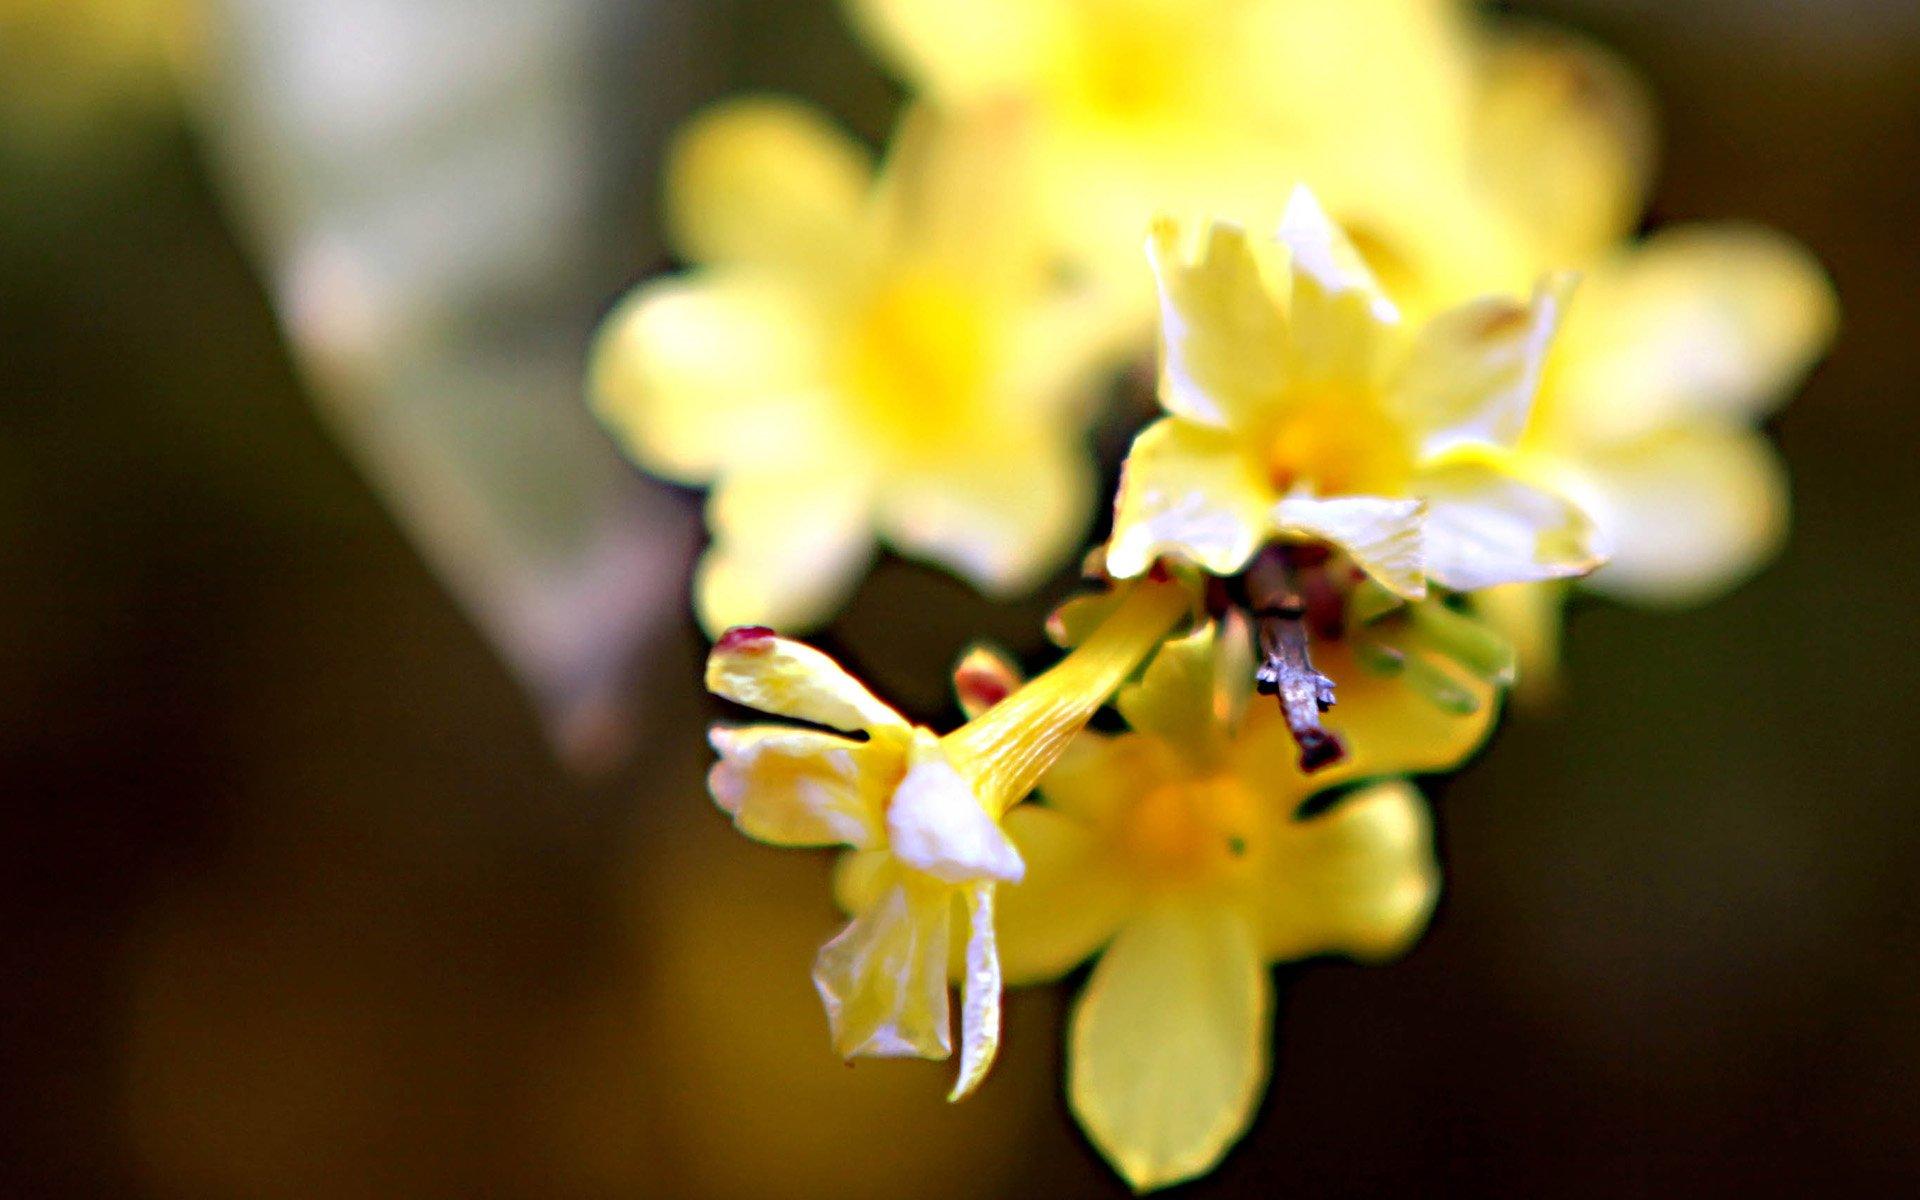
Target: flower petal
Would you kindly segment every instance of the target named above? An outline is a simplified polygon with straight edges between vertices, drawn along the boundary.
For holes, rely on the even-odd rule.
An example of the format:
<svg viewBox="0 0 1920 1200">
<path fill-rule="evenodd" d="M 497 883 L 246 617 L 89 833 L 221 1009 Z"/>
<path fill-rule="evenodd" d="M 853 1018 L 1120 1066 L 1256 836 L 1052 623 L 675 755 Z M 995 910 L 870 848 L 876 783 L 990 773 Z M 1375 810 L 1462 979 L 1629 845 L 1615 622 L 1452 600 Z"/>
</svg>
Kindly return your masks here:
<svg viewBox="0 0 1920 1200">
<path fill-rule="evenodd" d="M 887 762 L 899 749 L 874 742 L 860 742 L 821 731 L 780 726 L 712 727 L 708 741 L 720 757 L 709 772 L 709 789 L 714 799 L 742 832 L 759 841 L 784 846 L 846 845 L 865 849 L 879 843 L 883 832 L 884 807 L 893 777 Z"/>
<path fill-rule="evenodd" d="M 1423 471 L 1414 488 L 1429 503 L 1424 532 L 1427 576 L 1446 587 L 1463 591 L 1507 583 L 1574 577 L 1588 573 L 1605 560 L 1601 541 L 1590 519 L 1570 501 L 1517 479 L 1486 459 L 1457 457 Z"/>
<path fill-rule="evenodd" d="M 731 630 L 712 647 L 706 667 L 705 686 L 715 695 L 769 714 L 789 717 L 847 731 L 905 730 L 907 722 L 825 654 L 801 642 L 777 636 L 769 630 L 748 627 Z"/>
<path fill-rule="evenodd" d="M 1553 390 L 1546 402 L 1556 436 L 1580 444 L 1631 437 L 1688 415 L 1761 416 L 1781 402 L 1832 339 L 1838 313 L 1832 287 L 1820 266 L 1802 246 L 1775 232 L 1735 223 L 1670 227 L 1587 278 L 1553 358 Z"/>
<path fill-rule="evenodd" d="M 654 282 L 635 291 L 605 323 L 592 350 L 589 390 L 597 412 L 637 462 L 653 472 L 680 482 L 704 483 L 727 463 L 775 461 L 803 438 L 815 408 L 808 397 L 824 361 L 819 336 L 804 305 L 789 290 L 735 273 L 704 271 Z"/>
<path fill-rule="evenodd" d="M 990 880 L 1017 882 L 1025 871 L 1019 855 L 966 779 L 950 763 L 931 733 L 917 731 L 907 771 L 886 807 L 885 819 L 890 848 L 902 862 L 950 884 Z"/>
<path fill-rule="evenodd" d="M 1568 587 L 1565 583 L 1549 582 L 1504 585 L 1477 591 L 1473 597 L 1474 611 L 1513 647 L 1517 664 L 1513 695 L 1522 708 L 1536 708 L 1552 702 L 1561 689 L 1560 651 Z"/>
<path fill-rule="evenodd" d="M 1463 444 L 1514 445 L 1525 429 L 1546 356 L 1573 284 L 1572 276 L 1560 275 L 1542 281 L 1528 305 L 1503 298 L 1484 298 L 1444 312 L 1429 322 L 1420 332 L 1393 388 L 1392 403 L 1420 437 L 1419 454 L 1427 458 Z"/>
<path fill-rule="evenodd" d="M 1016 987 L 1056 980 L 1090 957 L 1109 940 L 1131 908 L 1133 892 L 1122 877 L 1112 869 L 1108 849 L 1088 825 L 1048 806 L 1027 803 L 1010 810 L 1004 824 L 1028 868 L 1021 883 L 998 887 L 997 898 L 1000 960 L 1008 982 Z"/>
<path fill-rule="evenodd" d="M 817 110 L 796 101 L 762 96 L 735 99 L 716 104 L 690 121 L 671 149 L 665 172 L 665 198 L 670 231 L 684 258 L 698 262 L 749 264 L 809 272 L 842 269 L 855 245 L 874 168 L 864 149 Z"/>
<path fill-rule="evenodd" d="M 1060 812 L 1081 823 L 1097 827 L 1108 821 L 1119 803 L 1173 776 L 1179 763 L 1163 743 L 1156 739 L 1129 735 L 1110 735 L 1087 731 L 1077 736 L 1043 778 L 1039 788 L 1048 808 Z"/>
<path fill-rule="evenodd" d="M 1291 336 L 1288 374 L 1308 394 L 1324 384 L 1372 383 L 1376 377 L 1391 339 L 1382 336 L 1385 328 L 1399 325 L 1400 316 L 1345 233 L 1333 222 L 1310 191 L 1303 186 L 1295 189 L 1281 218 L 1279 238 L 1292 252 L 1292 291 L 1287 313 Z"/>
<path fill-rule="evenodd" d="M 1339 497 L 1328 499 L 1292 497 L 1280 501 L 1273 509 L 1273 524 L 1285 533 L 1327 541 L 1345 551 L 1357 565 L 1390 591 L 1411 600 L 1425 596 L 1426 554 L 1422 527 L 1428 506 L 1418 499 L 1393 500 L 1374 497 Z"/>
<path fill-rule="evenodd" d="M 952 890 L 944 885 L 897 874 L 887 888 L 818 952 L 812 975 L 826 1010 L 835 1050 L 844 1056 L 945 1058 L 952 1052 L 947 973 L 952 914 Z"/>
<path fill-rule="evenodd" d="M 1143 1191 L 1197 1176 L 1213 1167 L 1249 1125 L 1266 1074 L 1272 1003 L 1270 982 L 1252 932 L 1238 912 L 1221 907 L 1168 903 L 1143 912 L 1127 923 L 1101 958 L 1073 1013 L 1069 1034 L 1068 1095 L 1072 1109 L 1092 1142 L 1134 1188 Z"/>
<path fill-rule="evenodd" d="M 1288 327 L 1283 305 L 1285 254 L 1271 243 L 1253 239 L 1237 225 L 1216 221 L 1201 231 L 1197 253 L 1186 249 L 1192 237 L 1172 218 L 1162 216 L 1153 222 L 1146 248 L 1159 291 L 1161 360 L 1159 392 L 1162 405 L 1171 413 L 1205 425 L 1220 427 L 1250 423 L 1275 403 L 1286 379 Z"/>
<path fill-rule="evenodd" d="M 1620 598 L 1653 603 L 1700 603 L 1744 580 L 1780 548 L 1788 526 L 1787 482 L 1781 462 L 1766 438 L 1755 431 L 1696 421 L 1629 442 L 1601 448 L 1582 459 L 1578 495 L 1615 551 L 1607 563 L 1588 581 L 1589 586 Z"/>
<path fill-rule="evenodd" d="M 1324 953 L 1338 953 L 1373 962 L 1403 952 L 1424 929 L 1439 895 L 1440 873 L 1433 846 L 1431 821 L 1425 801 L 1413 785 L 1397 779 L 1356 791 L 1317 816 L 1278 827 L 1261 892 L 1261 934 L 1264 953 L 1283 962 Z"/>
<path fill-rule="evenodd" d="M 1032 590 L 1082 544 L 1092 515 L 1096 484 L 1093 467 L 1079 439 L 1030 424 L 1000 429 L 990 448 L 955 445 L 937 459 L 895 475 L 886 482 L 879 504 L 878 521 L 886 539 L 905 553 L 942 564 L 994 595 L 1011 595 Z"/>
<path fill-rule="evenodd" d="M 1057 21 L 1053 0 L 851 0 L 850 9 L 855 27 L 882 57 L 890 60 L 916 89 L 948 102 L 960 104 L 998 98 L 1010 88 L 1019 93 L 1042 66 L 1053 47 Z"/>
<path fill-rule="evenodd" d="M 1000 1040 L 1002 988 L 1001 966 L 996 947 L 995 906 L 996 885 L 990 882 L 973 884 L 965 889 L 969 935 L 965 950 L 962 1016 L 962 1053 L 958 1075 L 947 1099 L 954 1103 L 970 1095 L 983 1081 L 997 1054 Z"/>
<path fill-rule="evenodd" d="M 1541 24 L 1510 22 L 1494 36 L 1483 39 L 1472 163 L 1479 184 L 1522 229 L 1536 269 L 1581 266 L 1630 235 L 1640 218 L 1650 185 L 1656 142 L 1652 105 L 1643 82 L 1627 64 L 1587 39 Z"/>
<path fill-rule="evenodd" d="M 1158 737 L 1202 767 L 1214 761 L 1222 751 L 1231 713 L 1229 689 L 1244 690 L 1248 675 L 1228 682 L 1222 679 L 1222 636 L 1218 624 L 1209 621 L 1187 636 L 1166 641 L 1158 648 L 1138 682 L 1120 689 L 1114 704 L 1133 731 Z"/>
<path fill-rule="evenodd" d="M 1170 416 L 1151 425 L 1137 437 L 1125 463 L 1115 504 L 1114 530 L 1107 552 L 1107 570 L 1118 578 L 1140 576 L 1161 554 L 1186 559 L 1216 575 L 1232 575 L 1242 567 L 1269 533 L 1268 510 L 1276 498 L 1271 485 L 1254 470 L 1234 434 Z"/>
<path fill-rule="evenodd" d="M 874 552 L 869 485 L 856 467 L 797 461 L 779 466 L 760 467 L 725 477 L 708 498 L 707 523 L 715 538 L 696 569 L 693 597 L 700 624 L 711 635 L 740 624 L 766 625 L 803 632 L 827 621 L 857 584 Z"/>
</svg>

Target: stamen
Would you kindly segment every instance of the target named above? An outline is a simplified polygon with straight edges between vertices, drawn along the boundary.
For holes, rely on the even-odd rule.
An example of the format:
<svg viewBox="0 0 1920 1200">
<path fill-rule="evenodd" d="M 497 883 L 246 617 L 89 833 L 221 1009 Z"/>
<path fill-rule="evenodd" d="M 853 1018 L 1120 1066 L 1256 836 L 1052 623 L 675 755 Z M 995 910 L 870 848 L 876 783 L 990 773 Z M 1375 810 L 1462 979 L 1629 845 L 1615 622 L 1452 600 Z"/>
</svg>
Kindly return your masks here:
<svg viewBox="0 0 1920 1200">
<path fill-rule="evenodd" d="M 1348 753 L 1338 737 L 1321 724 L 1320 714 L 1335 704 L 1334 681 L 1315 670 L 1309 655 L 1307 627 L 1308 604 L 1295 581 L 1295 573 L 1285 547 L 1269 546 L 1256 556 L 1245 577 L 1247 596 L 1253 608 L 1263 660 L 1255 674 L 1256 689 L 1262 694 L 1276 695 L 1288 729 L 1301 751 L 1299 766 L 1307 774 L 1342 760 Z"/>
</svg>

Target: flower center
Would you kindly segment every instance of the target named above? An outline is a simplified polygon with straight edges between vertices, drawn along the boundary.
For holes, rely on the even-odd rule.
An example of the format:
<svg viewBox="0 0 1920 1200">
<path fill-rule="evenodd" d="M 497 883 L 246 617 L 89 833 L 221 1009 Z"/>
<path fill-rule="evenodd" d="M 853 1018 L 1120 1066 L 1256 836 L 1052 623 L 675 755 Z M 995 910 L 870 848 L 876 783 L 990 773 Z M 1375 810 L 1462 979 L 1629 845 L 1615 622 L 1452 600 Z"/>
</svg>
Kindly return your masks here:
<svg viewBox="0 0 1920 1200">
<path fill-rule="evenodd" d="M 1228 776 L 1173 781 L 1142 794 L 1122 815 L 1117 831 L 1124 855 L 1143 879 L 1157 886 L 1195 886 L 1223 879 L 1242 867 L 1257 849 L 1260 838 L 1256 800 L 1238 780 Z"/>
<path fill-rule="evenodd" d="M 1273 486 L 1283 494 L 1302 489 L 1319 496 L 1360 495 L 1396 496 L 1404 491 L 1414 460 L 1404 429 L 1370 399 L 1333 394 L 1310 397 L 1293 405 L 1279 418 L 1267 443 L 1267 470 Z"/>
<path fill-rule="evenodd" d="M 853 415 L 860 423 L 904 451 L 937 443 L 975 416 L 988 376 L 988 330 L 984 312 L 963 289 L 943 279 L 912 275 L 878 287 L 859 315 L 848 343 L 847 372 L 855 409 Z"/>
</svg>

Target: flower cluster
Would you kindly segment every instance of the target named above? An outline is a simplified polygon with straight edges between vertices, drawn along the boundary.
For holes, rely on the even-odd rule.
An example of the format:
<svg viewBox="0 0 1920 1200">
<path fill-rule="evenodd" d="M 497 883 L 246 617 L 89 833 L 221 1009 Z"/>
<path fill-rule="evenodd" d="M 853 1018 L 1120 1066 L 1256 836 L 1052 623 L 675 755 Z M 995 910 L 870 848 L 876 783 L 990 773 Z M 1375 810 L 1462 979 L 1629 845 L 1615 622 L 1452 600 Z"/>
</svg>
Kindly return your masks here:
<svg viewBox="0 0 1920 1200">
<path fill-rule="evenodd" d="M 1567 34 L 1488 22 L 1462 5 L 1391 0 L 852 0 L 853 21 L 914 95 L 882 162 L 801 104 L 764 98 L 730 101 L 695 119 L 666 168 L 667 217 L 687 270 L 643 285 L 609 320 L 594 354 L 594 403 L 644 468 L 709 490 L 710 544 L 695 575 L 695 610 L 714 642 L 706 683 L 716 696 L 792 723 L 715 726 L 711 794 L 744 834 L 772 845 L 844 848 L 832 888 L 851 920 L 817 955 L 813 976 L 841 1055 L 950 1057 L 949 988 L 961 994 L 957 1100 L 978 1088 L 995 1057 L 1002 988 L 1049 982 L 1097 959 L 1069 1024 L 1066 1086 L 1073 1114 L 1114 1168 L 1141 1190 L 1205 1174 L 1247 1128 L 1267 1078 L 1273 963 L 1332 953 L 1377 962 L 1418 940 L 1441 886 L 1428 808 L 1413 778 L 1459 768 L 1490 734 L 1506 690 L 1551 684 L 1564 597 L 1576 581 L 1633 601 L 1704 600 L 1762 564 L 1785 528 L 1782 472 L 1757 428 L 1831 338 L 1836 307 L 1819 266 L 1785 237 L 1745 226 L 1680 226 L 1637 240 L 1652 147 L 1650 109 L 1630 70 Z M 1084 594 L 1065 601 L 1047 627 L 1064 656 L 1029 682 L 1007 656 L 976 647 L 954 672 L 964 723 L 943 735 L 911 722 L 818 651 L 789 638 L 835 616 L 880 546 L 954 571 L 995 598 L 1029 592 L 1089 543 L 1100 476 L 1087 432 L 1123 381 L 1152 377 L 1161 413 L 1132 438 Z M 1111 704 L 1119 733 L 1089 724 Z"/>
</svg>

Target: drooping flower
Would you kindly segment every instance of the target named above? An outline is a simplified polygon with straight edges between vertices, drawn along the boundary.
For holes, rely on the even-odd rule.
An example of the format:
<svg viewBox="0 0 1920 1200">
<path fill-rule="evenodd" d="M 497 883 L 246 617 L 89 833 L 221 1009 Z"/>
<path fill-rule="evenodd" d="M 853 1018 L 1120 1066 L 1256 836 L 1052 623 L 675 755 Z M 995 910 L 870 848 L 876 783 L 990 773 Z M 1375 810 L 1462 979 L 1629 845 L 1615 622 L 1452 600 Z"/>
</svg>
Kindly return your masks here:
<svg viewBox="0 0 1920 1200">
<path fill-rule="evenodd" d="M 1527 304 L 1488 298 L 1442 313 L 1417 329 L 1402 320 L 1350 243 L 1303 188 L 1289 204 L 1277 241 L 1251 238 L 1237 227 L 1216 221 L 1196 238 L 1169 217 L 1156 221 L 1148 245 L 1162 300 L 1160 401 L 1170 414 L 1141 432 L 1129 455 L 1118 496 L 1106 567 L 1118 578 L 1136 577 L 1161 555 L 1175 556 L 1223 577 L 1239 572 L 1262 546 L 1276 539 L 1330 543 L 1391 592 L 1410 599 L 1424 595 L 1429 580 L 1455 590 L 1582 575 L 1603 560 L 1591 525 L 1574 503 L 1528 478 L 1515 451 L 1568 288 L 1566 280 L 1547 279 Z"/>
<path fill-rule="evenodd" d="M 1401 953 L 1422 930 L 1440 888 L 1427 811 L 1417 791 L 1396 776 L 1455 767 L 1479 745 L 1494 721 L 1491 687 L 1471 684 L 1476 705 L 1466 714 L 1444 712 L 1398 682 L 1361 670 L 1341 643 L 1316 646 L 1316 660 L 1339 681 L 1353 751 L 1343 763 L 1310 778 L 1292 767 L 1289 736 L 1273 708 L 1249 704 L 1243 629 L 1231 634 L 1210 623 L 1162 647 L 1139 682 L 1120 691 L 1117 704 L 1133 731 L 1118 735 L 1082 734 L 1041 783 L 1042 802 L 1010 811 L 1005 826 L 1027 867 L 1023 881 L 1000 890 L 1000 950 L 1010 986 L 1055 980 L 1097 953 L 1099 960 L 1070 1020 L 1067 1088 L 1072 1110 L 1096 1146 L 1136 1189 L 1160 1187 L 1208 1171 L 1248 1127 L 1266 1080 L 1273 1005 L 1269 964 L 1330 952 L 1373 962 Z M 1359 788 L 1311 816 L 1300 812 L 1310 795 L 1342 782 Z M 843 883 L 843 894 L 863 886 L 857 875 Z"/>
<path fill-rule="evenodd" d="M 1024 863 L 1000 828 L 1003 818 L 1190 605 L 1185 588 L 1152 579 L 1134 586 L 1097 631 L 1058 664 L 944 737 L 908 722 L 822 653 L 761 628 L 736 628 L 719 639 L 708 660 L 707 687 L 715 694 L 763 712 L 810 725 L 715 726 L 710 741 L 720 757 L 709 776 L 712 795 L 745 834 L 782 846 L 848 846 L 868 854 L 873 881 L 847 926 L 817 955 L 813 975 L 827 1012 L 835 1049 L 844 1056 L 946 1058 L 951 1052 L 947 973 L 956 905 L 967 913 L 961 1063 L 952 1098 L 967 1095 L 983 1079 L 998 1046 L 1000 978 L 994 931 L 995 884 L 1021 879 Z"/>
<path fill-rule="evenodd" d="M 675 481 L 713 485 L 706 516 L 714 539 L 696 571 L 696 610 L 709 632 L 745 622 L 805 629 L 827 618 L 859 579 L 878 537 L 903 552 L 942 564 L 996 594 L 1028 588 L 1070 553 L 1089 520 L 1094 480 L 1083 439 L 1094 384 L 1135 332 L 1099 296 L 1061 284 L 1025 210 L 1020 126 L 1003 112 L 941 122 L 922 110 L 909 113 L 877 178 L 860 148 L 809 110 L 787 101 L 755 99 L 728 102 L 697 119 L 678 141 L 666 174 L 670 231 L 693 270 L 642 286 L 608 321 L 595 353 L 592 388 L 599 410 L 643 467 Z"/>
</svg>

